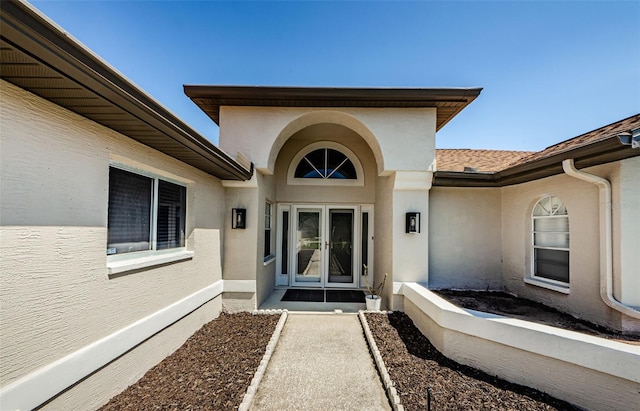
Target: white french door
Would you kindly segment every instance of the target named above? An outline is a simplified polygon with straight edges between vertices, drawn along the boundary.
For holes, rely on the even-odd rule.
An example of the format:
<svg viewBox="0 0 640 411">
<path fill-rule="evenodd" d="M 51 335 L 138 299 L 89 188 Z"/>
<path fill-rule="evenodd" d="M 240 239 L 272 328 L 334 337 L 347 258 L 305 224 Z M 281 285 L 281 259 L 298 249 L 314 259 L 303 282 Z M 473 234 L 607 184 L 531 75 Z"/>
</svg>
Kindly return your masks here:
<svg viewBox="0 0 640 411">
<path fill-rule="evenodd" d="M 365 283 L 363 265 L 369 266 L 369 272 L 373 272 L 373 243 L 374 229 L 373 204 L 352 205 L 302 204 L 279 203 L 277 207 L 276 264 L 276 286 L 353 288 L 362 287 Z"/>
<path fill-rule="evenodd" d="M 294 205 L 292 210 L 291 257 L 289 265 L 292 269 L 290 286 L 317 287 L 337 287 L 352 288 L 358 286 L 359 272 L 359 234 L 357 229 L 359 222 L 358 206 L 308 205 Z"/>
</svg>

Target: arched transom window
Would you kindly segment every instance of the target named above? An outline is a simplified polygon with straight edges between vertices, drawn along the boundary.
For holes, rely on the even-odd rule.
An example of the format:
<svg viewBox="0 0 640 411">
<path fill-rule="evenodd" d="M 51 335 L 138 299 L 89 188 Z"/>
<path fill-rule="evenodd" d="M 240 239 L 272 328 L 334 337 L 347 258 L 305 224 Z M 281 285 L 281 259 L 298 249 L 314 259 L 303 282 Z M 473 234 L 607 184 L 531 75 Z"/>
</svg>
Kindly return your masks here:
<svg viewBox="0 0 640 411">
<path fill-rule="evenodd" d="M 549 195 L 543 198 L 535 205 L 532 215 L 533 241 L 533 276 L 565 286 L 569 285 L 569 217 L 566 207 L 558 197 Z"/>
<path fill-rule="evenodd" d="M 303 156 L 302 160 L 297 165 L 294 176 L 296 178 L 310 178 L 333 179 L 357 179 L 356 169 L 350 159 L 344 154 L 334 149 L 328 148 L 319 148 Z"/>
<path fill-rule="evenodd" d="M 335 142 L 319 142 L 307 146 L 296 155 L 291 163 L 288 175 L 288 184 L 331 185 L 363 185 L 362 167 L 356 156 L 349 149 Z"/>
</svg>

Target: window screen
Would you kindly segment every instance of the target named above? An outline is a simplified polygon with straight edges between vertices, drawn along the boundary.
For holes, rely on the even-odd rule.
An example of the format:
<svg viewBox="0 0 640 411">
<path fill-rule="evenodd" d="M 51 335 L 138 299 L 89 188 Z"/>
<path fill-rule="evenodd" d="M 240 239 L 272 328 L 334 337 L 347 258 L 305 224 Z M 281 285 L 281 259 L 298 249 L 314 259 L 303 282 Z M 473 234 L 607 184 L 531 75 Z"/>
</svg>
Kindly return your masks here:
<svg viewBox="0 0 640 411">
<path fill-rule="evenodd" d="M 184 247 L 185 243 L 185 227 L 186 205 L 186 188 L 163 180 L 159 180 L 158 185 L 157 235 L 157 243 L 156 247 L 158 250 L 171 248 Z"/>
<path fill-rule="evenodd" d="M 109 173 L 108 231 L 107 254 L 115 254 L 147 250 L 151 249 L 151 212 L 153 179 L 116 168 L 110 168 Z"/>
<path fill-rule="evenodd" d="M 534 276 L 540 277 L 564 283 L 569 283 L 569 219 L 566 207 L 558 197 L 548 196 L 538 202 L 534 208 L 533 215 L 533 262 Z"/>
<path fill-rule="evenodd" d="M 186 207 L 186 187 L 159 179 L 138 174 L 110 166 L 109 173 L 108 228 L 107 251 L 108 255 L 150 250 L 158 250 L 185 247 Z"/>
</svg>

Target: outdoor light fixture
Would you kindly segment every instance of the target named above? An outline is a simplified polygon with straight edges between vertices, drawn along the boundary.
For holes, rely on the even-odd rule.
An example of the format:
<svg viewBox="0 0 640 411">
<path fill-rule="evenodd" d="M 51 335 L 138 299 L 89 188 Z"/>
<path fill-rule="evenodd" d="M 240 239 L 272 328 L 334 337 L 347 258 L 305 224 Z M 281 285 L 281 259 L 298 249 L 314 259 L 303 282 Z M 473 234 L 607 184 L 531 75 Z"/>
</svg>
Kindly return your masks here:
<svg viewBox="0 0 640 411">
<path fill-rule="evenodd" d="M 640 128 L 632 130 L 631 132 L 624 132 L 617 135 L 618 138 L 621 144 L 626 145 L 631 145 L 631 148 L 635 149 L 640 148 Z"/>
<path fill-rule="evenodd" d="M 406 233 L 412 233 L 410 234 L 420 233 L 420 213 L 418 212 L 407 212 L 406 215 Z"/>
<path fill-rule="evenodd" d="M 242 208 L 233 208 L 232 211 L 232 229 L 245 229 L 246 227 L 246 209 Z"/>
</svg>

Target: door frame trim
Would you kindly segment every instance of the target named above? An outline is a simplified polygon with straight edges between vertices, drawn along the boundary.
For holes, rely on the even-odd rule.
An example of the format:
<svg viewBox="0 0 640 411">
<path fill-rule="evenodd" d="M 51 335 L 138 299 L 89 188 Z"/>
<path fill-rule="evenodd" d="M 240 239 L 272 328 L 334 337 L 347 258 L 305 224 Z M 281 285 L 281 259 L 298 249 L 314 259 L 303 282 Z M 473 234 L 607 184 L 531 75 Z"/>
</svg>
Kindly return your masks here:
<svg viewBox="0 0 640 411">
<path fill-rule="evenodd" d="M 369 272 L 373 272 L 374 252 L 374 204 L 342 203 L 327 203 L 323 204 L 311 203 L 286 203 L 276 203 L 277 214 L 275 219 L 276 235 L 276 255 L 275 284 L 277 288 L 283 287 L 302 288 L 314 288 L 331 289 L 335 288 L 356 289 L 364 287 L 364 280 L 361 269 L 362 265 L 362 213 L 368 213 L 368 262 Z M 354 256 L 353 267 L 353 281 L 349 283 L 328 283 L 328 270 L 325 263 L 329 250 L 324 250 L 322 271 L 323 275 L 319 283 L 305 282 L 298 282 L 294 281 L 296 273 L 293 269 L 296 265 L 296 243 L 297 239 L 296 226 L 296 217 L 299 208 L 318 208 L 323 210 L 323 231 L 326 231 L 329 223 L 329 209 L 354 209 L 354 234 L 352 250 Z M 283 221 L 285 212 L 288 213 L 288 237 L 285 242 L 283 238 Z M 283 260 L 283 242 L 288 245 L 288 262 Z M 285 273 L 283 273 L 283 262 L 286 267 Z"/>
</svg>

